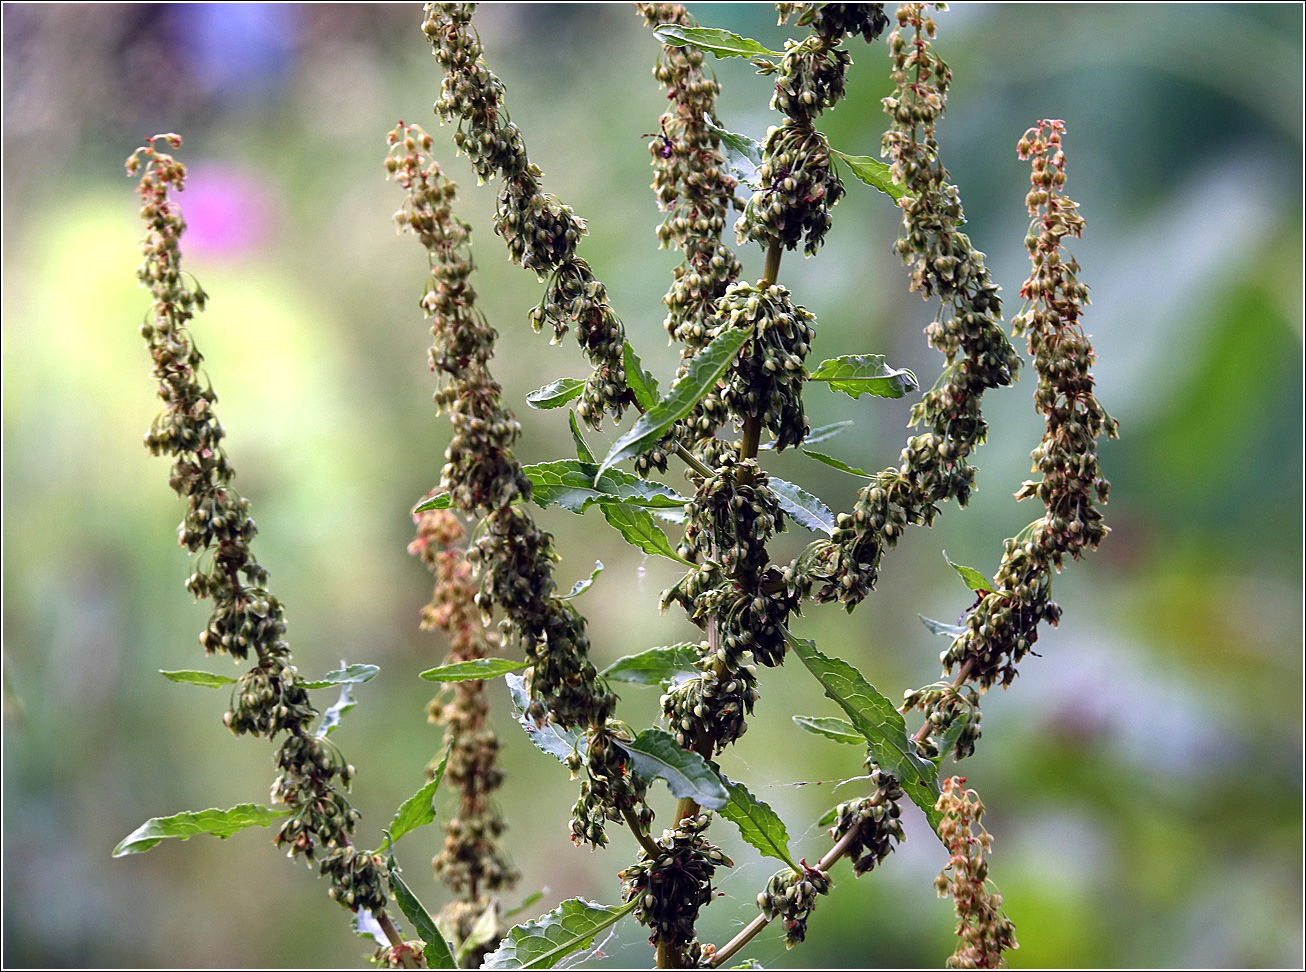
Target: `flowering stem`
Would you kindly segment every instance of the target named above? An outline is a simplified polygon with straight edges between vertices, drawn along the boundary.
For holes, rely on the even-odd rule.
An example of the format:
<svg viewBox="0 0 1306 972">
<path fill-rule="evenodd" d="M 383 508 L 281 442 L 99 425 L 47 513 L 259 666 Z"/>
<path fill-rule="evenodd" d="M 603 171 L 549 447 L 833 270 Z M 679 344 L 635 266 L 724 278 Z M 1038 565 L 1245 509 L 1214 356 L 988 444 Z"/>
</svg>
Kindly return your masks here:
<svg viewBox="0 0 1306 972">
<path fill-rule="evenodd" d="M 757 916 L 729 942 L 715 953 L 712 962 L 714 968 L 722 965 L 737 953 L 762 931 L 772 920 L 762 913 Z M 829 870 L 844 856 L 857 837 L 857 828 L 852 828 L 842 836 L 836 844 L 818 862 L 815 869 L 828 875 Z"/>
<path fill-rule="evenodd" d="M 625 819 L 631 831 L 645 852 L 653 859 L 659 857 L 659 849 L 645 830 L 632 810 L 626 807 L 622 812 Z"/>
<path fill-rule="evenodd" d="M 963 665 L 955 677 L 952 684 L 954 689 L 959 688 L 966 680 L 973 666 L 973 659 L 968 659 Z M 932 725 L 928 718 L 917 731 L 913 737 L 913 742 L 919 744 L 928 736 Z"/>
</svg>

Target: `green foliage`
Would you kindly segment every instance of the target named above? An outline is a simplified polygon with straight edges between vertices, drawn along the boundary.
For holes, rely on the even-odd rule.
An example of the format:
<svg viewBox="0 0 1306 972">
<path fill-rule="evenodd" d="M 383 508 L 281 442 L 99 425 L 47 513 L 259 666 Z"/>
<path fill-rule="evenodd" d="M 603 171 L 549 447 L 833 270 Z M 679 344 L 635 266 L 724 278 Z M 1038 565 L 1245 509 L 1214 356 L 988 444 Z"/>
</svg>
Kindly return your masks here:
<svg viewBox="0 0 1306 972">
<path fill-rule="evenodd" d="M 692 45 L 709 52 L 719 58 L 734 57 L 753 57 L 761 55 L 777 57 L 782 56 L 781 52 L 771 51 L 756 41 L 723 29 L 698 27 L 686 27 L 668 24 L 657 27 L 653 33 L 665 44 L 676 46 Z"/>
<path fill-rule="evenodd" d="M 301 682 L 302 687 L 312 690 L 324 688 L 336 685 L 360 684 L 368 681 L 380 672 L 378 666 L 367 664 L 355 664 L 340 670 L 329 672 L 320 679 Z"/>
<path fill-rule="evenodd" d="M 798 866 L 794 861 L 788 846 L 788 834 L 783 822 L 770 806 L 753 795 L 744 784 L 722 778 L 730 798 L 719 811 L 720 815 L 735 824 L 744 840 L 767 856 L 780 860 L 798 872 Z"/>
<path fill-rule="evenodd" d="M 448 943 L 440 932 L 433 918 L 400 876 L 392 854 L 389 860 L 388 875 L 392 893 L 400 909 L 413 925 L 416 932 L 424 943 L 423 952 L 429 969 L 454 969 L 458 967 Z"/>
<path fill-rule="evenodd" d="M 808 377 L 809 381 L 827 382 L 832 390 L 843 392 L 856 399 L 865 394 L 888 398 L 898 398 L 918 388 L 918 383 L 913 372 L 905 369 L 895 369 L 887 366 L 883 355 L 845 355 L 823 361 Z"/>
<path fill-rule="evenodd" d="M 722 809 L 729 796 L 718 774 L 704 758 L 696 752 L 681 747 L 671 735 L 662 729 L 651 728 L 640 732 L 633 741 L 615 740 L 631 757 L 637 773 L 648 780 L 663 779 L 676 798 L 689 799 L 708 809 Z"/>
<path fill-rule="evenodd" d="M 831 149 L 833 155 L 845 163 L 860 181 L 888 195 L 895 200 L 901 199 L 907 188 L 901 183 L 893 181 L 889 165 L 873 157 L 848 155 L 835 149 Z"/>
<path fill-rule="evenodd" d="M 811 531 L 833 534 L 835 527 L 834 516 L 826 505 L 819 499 L 794 484 L 772 476 L 769 481 L 769 486 L 775 494 L 782 509 L 796 522 Z"/>
<path fill-rule="evenodd" d="M 113 850 L 114 858 L 145 852 L 165 839 L 174 838 L 182 840 L 201 834 L 208 834 L 224 839 L 251 826 L 265 827 L 282 819 L 292 812 L 289 808 L 274 809 L 254 804 L 242 804 L 225 810 L 213 809 L 179 813 L 171 816 L 151 818 L 122 840 Z"/>
<path fill-rule="evenodd" d="M 496 950 L 487 956 L 481 967 L 485 969 L 551 969 L 569 955 L 590 945 L 598 934 L 610 927 L 635 909 L 637 901 L 621 907 L 601 905 L 579 898 L 565 900 L 555 909 L 538 919 L 515 926 Z"/>
<path fill-rule="evenodd" d="M 209 688 L 217 688 L 227 685 L 235 684 L 238 680 L 228 676 L 196 670 L 180 670 L 172 671 L 160 670 L 160 674 L 171 681 L 183 684 L 191 684 Z"/>
<path fill-rule="evenodd" d="M 443 779 L 448 760 L 449 751 L 446 747 L 432 773 L 432 778 L 397 809 L 387 830 L 388 842 L 392 847 L 403 835 L 431 823 L 436 819 L 437 813 L 433 802 L 435 794 Z"/>
<path fill-rule="evenodd" d="M 647 553 L 661 556 L 687 566 L 692 566 L 691 562 L 680 556 L 672 546 L 665 533 L 653 520 L 652 515 L 645 509 L 622 502 L 603 502 L 600 508 L 607 522 L 619 531 L 626 541 Z"/>
<path fill-rule="evenodd" d="M 577 581 L 573 586 L 569 593 L 563 596 L 563 599 L 571 599 L 576 597 L 588 590 L 592 586 L 599 575 L 604 570 L 604 566 L 601 561 L 596 561 L 595 566 L 589 576 Z"/>
<path fill-rule="evenodd" d="M 581 396 L 585 385 L 584 380 L 563 377 L 528 394 L 525 399 L 531 407 L 539 409 L 552 409 L 561 407 Z"/>
<path fill-rule="evenodd" d="M 980 572 L 973 568 L 952 562 L 944 550 L 943 555 L 945 560 L 958 574 L 972 591 L 981 592 L 992 592 L 994 589 L 991 582 Z"/>
<path fill-rule="evenodd" d="M 835 717 L 816 717 L 795 715 L 791 718 L 795 724 L 808 731 L 834 740 L 843 743 L 863 745 L 865 740 L 861 733 L 849 722 Z"/>
<path fill-rule="evenodd" d="M 433 668 L 420 673 L 420 677 L 434 682 L 452 682 L 466 680 L 481 680 L 493 678 L 528 667 L 528 663 L 501 658 L 480 658 Z"/>
<path fill-rule="evenodd" d="M 682 643 L 670 646 L 651 648 L 639 653 L 620 658 L 600 674 L 610 680 L 646 685 L 666 685 L 681 677 L 696 674 L 695 664 L 701 650 L 698 643 Z"/>
<path fill-rule="evenodd" d="M 534 745 L 542 751 L 553 756 L 565 765 L 569 759 L 575 755 L 584 756 L 587 748 L 587 736 L 582 729 L 562 729 L 550 721 L 538 726 L 526 715 L 530 702 L 523 677 L 510 673 L 506 679 L 512 701 L 517 710 L 517 719 Z"/>
</svg>

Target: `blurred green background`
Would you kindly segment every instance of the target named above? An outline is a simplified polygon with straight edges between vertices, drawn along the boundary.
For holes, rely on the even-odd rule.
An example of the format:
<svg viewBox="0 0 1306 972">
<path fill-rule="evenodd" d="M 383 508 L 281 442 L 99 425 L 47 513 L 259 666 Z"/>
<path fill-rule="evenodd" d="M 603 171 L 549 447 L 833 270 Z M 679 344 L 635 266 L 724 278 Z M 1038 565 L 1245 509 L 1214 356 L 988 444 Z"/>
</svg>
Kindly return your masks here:
<svg viewBox="0 0 1306 972">
<path fill-rule="evenodd" d="M 527 391 L 585 367 L 571 337 L 555 348 L 525 324 L 541 285 L 510 264 L 489 226 L 494 188 L 480 187 L 429 111 L 441 77 L 420 30 L 420 6 L 4 5 L 3 470 L 4 502 L 4 963 L 8 966 L 320 966 L 360 964 L 367 950 L 314 876 L 274 853 L 265 830 L 159 846 L 147 855 L 111 861 L 112 846 L 149 816 L 268 799 L 271 747 L 222 730 L 225 694 L 164 681 L 156 670 L 229 665 L 202 658 L 196 639 L 208 613 L 183 591 L 188 559 L 173 541 L 181 506 L 139 441 L 158 407 L 138 329 L 148 301 L 134 281 L 141 230 L 122 161 L 147 135 L 172 129 L 185 135 L 187 263 L 213 297 L 193 329 L 218 392 L 231 455 L 262 531 L 255 547 L 288 611 L 300 671 L 323 672 L 344 659 L 381 665 L 337 739 L 356 766 L 361 843 L 372 843 L 441 743 L 423 712 L 433 687 L 415 675 L 443 659 L 444 645 L 416 628 L 430 578 L 407 553 L 411 505 L 438 479 L 448 422 L 434 415 L 422 317 L 423 253 L 389 221 L 402 195 L 383 179 L 384 135 L 400 118 L 429 126 L 475 230 L 482 307 L 502 333 L 495 369 L 525 429 L 518 455 L 537 462 L 571 452 L 564 416 L 525 408 Z M 1100 397 L 1123 431 L 1103 448 L 1113 535 L 1054 585 L 1066 618 L 1043 636 L 1012 690 L 989 695 L 979 755 L 959 768 L 984 797 L 995 845 L 992 871 L 1022 940 L 1011 966 L 1301 966 L 1302 14 L 1298 5 L 1029 6 L 968 5 L 939 16 L 939 48 L 956 76 L 940 141 L 980 246 L 1015 311 L 1024 262 L 1026 166 L 1015 159 L 1015 140 L 1039 117 L 1066 119 L 1070 192 L 1089 223 L 1075 250 L 1090 288 Z M 657 250 L 647 142 L 666 100 L 650 74 L 658 46 L 629 5 L 490 5 L 478 15 L 483 40 L 547 186 L 591 220 L 582 252 L 606 283 L 644 362 L 665 382 L 675 367 L 658 304 L 678 256 Z M 970 601 L 939 552 L 992 573 L 1004 539 L 1038 514 L 1012 500 L 1040 434 L 1028 368 L 1018 386 L 986 396 L 991 441 L 978 452 L 981 492 L 891 552 L 880 588 L 854 615 L 814 608 L 796 630 L 859 666 L 888 696 L 935 679 L 941 642 L 916 617 L 957 617 Z M 817 258 L 786 255 L 780 278 L 820 319 L 815 356 L 879 351 L 931 384 L 941 363 L 920 332 L 932 316 L 891 251 L 898 215 L 885 197 L 854 183 Z M 768 929 L 751 952 L 767 966 L 940 966 L 953 947 L 951 907 L 930 886 L 946 855 L 908 808 L 909 840 L 875 873 L 855 883 L 843 864 L 799 951 Z M 722 763 L 785 817 L 800 854 L 813 861 L 829 844 L 814 822 L 831 804 L 858 795 L 859 753 L 799 731 L 790 714 L 837 714 L 800 666 L 765 672 L 753 729 Z M 606 852 L 575 850 L 566 837 L 575 785 L 514 726 L 500 684 L 493 691 L 508 777 L 501 795 L 523 894 L 548 889 L 535 914 L 574 894 L 612 903 L 634 842 L 618 830 Z M 655 606 L 678 571 L 625 546 L 599 515 L 540 514 L 559 542 L 561 585 L 608 565 L 584 598 L 598 662 L 695 635 L 683 617 Z M 827 450 L 868 469 L 896 462 L 911 401 L 849 400 L 812 389 L 811 422 L 858 421 Z M 888 51 L 856 42 L 849 94 L 825 126 L 843 152 L 878 155 Z M 722 942 L 755 914 L 754 898 L 773 868 L 722 825 L 713 830 L 736 863 L 701 922 L 702 940 Z M 725 126 L 759 137 L 771 122 L 768 81 L 734 61 L 716 63 Z M 858 483 L 803 457 L 768 455 L 774 470 L 847 510 Z M 690 5 L 701 22 L 782 44 L 769 5 Z M 426 869 L 442 835 L 433 827 L 407 838 L 401 851 L 410 881 L 432 909 L 446 900 Z M 642 928 L 625 922 L 602 948 L 609 965 L 652 964 Z M 621 713 L 638 724 L 656 717 L 657 692 L 629 687 Z M 786 558 L 807 541 L 796 527 L 774 549 Z M 654 806 L 665 819 L 672 801 L 659 783 Z"/>
</svg>

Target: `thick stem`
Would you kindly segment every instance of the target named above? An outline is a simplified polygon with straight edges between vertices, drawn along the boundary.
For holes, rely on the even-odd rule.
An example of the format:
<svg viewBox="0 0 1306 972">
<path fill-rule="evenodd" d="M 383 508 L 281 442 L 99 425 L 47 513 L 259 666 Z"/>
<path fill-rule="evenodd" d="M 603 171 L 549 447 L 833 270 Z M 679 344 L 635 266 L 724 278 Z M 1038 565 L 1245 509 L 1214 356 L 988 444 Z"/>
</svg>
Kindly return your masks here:
<svg viewBox="0 0 1306 972">
<path fill-rule="evenodd" d="M 394 924 L 386 911 L 382 910 L 373 914 L 385 934 L 387 939 L 393 947 L 401 947 L 404 943 L 404 939 L 402 935 Z"/>
</svg>

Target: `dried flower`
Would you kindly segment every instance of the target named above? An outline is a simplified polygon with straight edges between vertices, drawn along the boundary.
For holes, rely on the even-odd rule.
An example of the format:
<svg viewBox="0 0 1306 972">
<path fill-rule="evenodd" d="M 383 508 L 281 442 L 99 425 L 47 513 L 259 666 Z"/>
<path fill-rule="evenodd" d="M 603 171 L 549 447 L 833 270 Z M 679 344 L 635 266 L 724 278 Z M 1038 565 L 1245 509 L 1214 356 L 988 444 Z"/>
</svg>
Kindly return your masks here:
<svg viewBox="0 0 1306 972">
<path fill-rule="evenodd" d="M 980 823 L 984 808 L 975 791 L 963 789 L 965 778 L 953 777 L 944 781 L 936 807 L 944 816 L 937 833 L 950 851 L 949 863 L 934 882 L 940 897 L 951 895 L 958 920 L 956 933 L 962 941 L 946 965 L 951 968 L 998 968 L 1003 966 L 1002 952 L 1018 948 L 1014 925 L 1002 912 L 1002 897 L 988 879 L 987 855 L 991 852 L 992 839 Z"/>
</svg>

